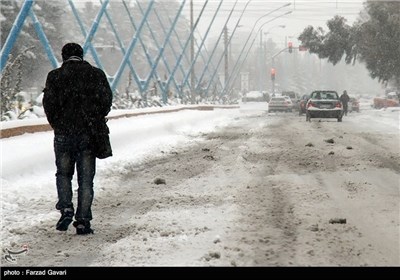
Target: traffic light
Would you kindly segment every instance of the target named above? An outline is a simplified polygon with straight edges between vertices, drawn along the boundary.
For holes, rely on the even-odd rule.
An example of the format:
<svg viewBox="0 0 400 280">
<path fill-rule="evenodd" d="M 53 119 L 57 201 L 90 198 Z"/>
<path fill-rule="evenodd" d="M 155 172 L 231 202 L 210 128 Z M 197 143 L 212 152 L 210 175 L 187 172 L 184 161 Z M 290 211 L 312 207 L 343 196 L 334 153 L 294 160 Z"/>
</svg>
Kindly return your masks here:
<svg viewBox="0 0 400 280">
<path fill-rule="evenodd" d="M 288 42 L 288 47 L 289 53 L 292 53 L 293 49 L 293 47 L 292 42 Z"/>
<path fill-rule="evenodd" d="M 275 80 L 275 75 L 276 73 L 275 68 L 271 68 L 271 80 Z"/>
</svg>

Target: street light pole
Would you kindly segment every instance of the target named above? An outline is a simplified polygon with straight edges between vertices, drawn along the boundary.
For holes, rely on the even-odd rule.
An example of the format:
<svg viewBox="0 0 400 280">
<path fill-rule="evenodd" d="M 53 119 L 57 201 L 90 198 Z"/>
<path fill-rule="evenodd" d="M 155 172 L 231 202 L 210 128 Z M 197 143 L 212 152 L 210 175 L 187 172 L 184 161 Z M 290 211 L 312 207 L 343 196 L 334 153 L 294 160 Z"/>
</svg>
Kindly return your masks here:
<svg viewBox="0 0 400 280">
<path fill-rule="evenodd" d="M 209 65 L 216 51 L 220 41 L 222 38 L 224 31 L 222 28 L 221 31 L 216 42 L 210 55 L 207 63 L 204 68 L 200 77 L 197 84 L 196 89 L 202 84 L 203 80 Z M 210 76 L 210 80 L 206 89 L 206 92 L 208 95 L 208 91 L 214 78 L 217 71 L 220 65 L 219 61 L 213 72 L 213 75 Z M 236 0 L 225 22 L 225 26 L 227 25 L 235 9 L 236 5 L 239 0 Z M 220 79 L 217 80 L 220 82 Z"/>
<path fill-rule="evenodd" d="M 229 46 L 234 35 L 237 29 L 240 25 L 239 24 L 242 17 L 247 7 L 251 0 L 249 0 L 242 11 L 242 12 L 234 28 L 233 28 L 231 36 L 227 36 L 227 45 Z M 217 66 L 213 74 L 207 87 L 207 91 L 208 91 L 211 84 L 216 75 L 216 71 L 219 67 L 221 62 L 224 57 L 227 58 L 227 48 L 225 48 L 223 54 L 220 58 L 217 64 Z M 228 84 L 231 74 L 230 76 L 228 72 L 228 76 L 225 79 L 224 85 L 222 90 L 219 96 L 223 96 L 226 92 L 227 88 L 226 85 Z M 224 28 L 227 26 L 228 21 L 224 24 Z M 223 28 L 220 36 L 224 33 L 224 29 Z M 236 6 L 236 4 L 238 0 L 236 0 L 235 4 Z M 228 19 L 229 19 L 231 14 L 230 14 Z"/>
<path fill-rule="evenodd" d="M 250 45 L 250 46 L 246 52 L 246 54 L 244 58 L 241 62 L 239 67 L 237 67 L 241 56 L 244 52 L 245 46 L 247 45 L 247 41 L 240 55 L 235 64 L 233 71 L 235 71 L 237 72 L 229 77 L 235 79 L 238 74 L 243 66 L 243 65 L 247 58 L 249 53 L 252 48 L 257 37 L 258 32 L 267 24 L 279 18 L 289 14 L 293 12 L 291 11 L 286 12 L 286 13 L 279 15 L 264 23 L 260 26 L 256 33 L 256 35 Z"/>
<path fill-rule="evenodd" d="M 228 29 L 226 25 L 224 28 L 224 58 L 225 62 L 224 71 L 224 87 L 226 88 L 227 83 L 228 79 L 229 72 L 228 55 L 228 42 L 229 44 L 228 35 Z"/>
<path fill-rule="evenodd" d="M 261 29 L 260 35 L 260 39 L 259 56 L 259 65 L 260 69 L 259 74 L 259 91 L 262 92 L 263 85 L 262 81 L 263 75 L 264 77 L 263 70 L 263 60 L 262 43 L 262 31 Z"/>
<path fill-rule="evenodd" d="M 263 30 L 261 30 L 260 35 L 260 39 L 259 58 L 259 83 L 260 92 L 261 92 L 265 85 L 264 78 L 267 73 L 266 68 L 265 61 L 266 55 L 265 57 L 265 52 L 263 48 Z M 265 35 L 269 33 L 272 29 L 277 28 L 275 27 L 285 28 L 285 25 L 276 25 L 268 29 L 268 31 L 264 33 Z M 268 36 L 265 36 L 264 40 L 266 40 L 266 37 Z"/>
<path fill-rule="evenodd" d="M 279 10 L 285 7 L 287 7 L 291 5 L 291 3 L 287 3 L 259 17 L 254 24 L 252 28 L 240 53 L 238 57 L 232 70 L 234 71 L 236 69 L 241 58 L 244 53 L 247 46 L 259 21 L 268 16 L 274 12 Z M 232 71 L 232 75 L 230 75 L 229 81 L 233 78 L 234 74 Z M 267 23 L 278 18 L 277 16 L 271 20 L 267 21 Z M 256 37 L 254 39 L 256 38 L 259 31 L 259 29 L 256 33 Z M 291 13 L 291 10 L 290 12 L 289 12 L 285 14 L 284 15 Z M 239 69 L 243 66 L 241 65 Z M 282 15 L 279 17 L 284 16 Z M 249 51 L 251 48 L 250 46 Z M 244 58 L 243 62 L 245 60 Z"/>
<path fill-rule="evenodd" d="M 266 70 L 265 73 L 267 76 L 267 70 L 265 58 L 266 58 L 266 46 L 265 48 L 265 52 L 261 52 L 263 53 L 262 65 L 262 69 L 264 69 Z M 275 25 L 268 29 L 267 32 L 264 33 L 265 37 L 264 40 L 266 40 L 267 36 L 267 34 L 269 34 L 271 30 L 278 27 L 280 28 L 284 28 L 287 26 L 283 25 Z M 275 90 L 274 87 L 274 80 L 272 80 L 272 92 L 276 91 Z M 262 29 L 261 32 L 262 33 L 263 33 Z"/>
<path fill-rule="evenodd" d="M 193 63 L 194 59 L 194 35 L 193 28 L 194 24 L 193 7 L 193 0 L 191 0 L 190 3 L 190 16 L 191 36 L 191 46 L 190 51 L 191 63 Z M 194 104 L 195 102 L 195 94 L 194 90 L 195 86 L 195 78 L 194 67 L 192 67 L 191 72 L 191 81 L 190 85 L 191 99 L 191 104 Z"/>
<path fill-rule="evenodd" d="M 226 42 L 224 54 L 225 58 L 225 73 L 224 86 L 222 90 L 222 95 L 227 94 L 225 93 L 231 94 L 230 89 L 228 92 L 228 83 L 230 79 L 229 70 L 229 62 L 228 62 L 231 58 L 231 46 L 232 46 L 231 42 L 234 35 L 237 29 L 241 27 L 240 22 L 248 6 L 252 0 L 248 0 L 245 6 L 242 11 L 240 16 L 233 30 L 231 35 L 229 36 L 227 27 L 225 24 L 225 42 Z"/>
<path fill-rule="evenodd" d="M 233 60 L 232 53 L 232 47 L 233 43 L 232 43 L 231 38 L 232 39 L 231 37 L 230 39 L 228 35 L 228 41 L 231 42 L 231 43 L 228 44 L 229 53 L 229 57 L 228 62 L 229 60 L 228 66 L 232 68 L 232 64 Z M 237 28 L 239 28 L 243 26 L 244 25 L 237 25 Z M 231 36 L 232 38 L 233 34 L 231 34 Z M 229 72 L 229 67 L 228 69 L 228 74 Z M 232 70 L 234 69 L 230 69 Z M 225 84 L 224 86 L 226 86 Z M 229 33 L 228 34 L 229 36 Z"/>
<path fill-rule="evenodd" d="M 271 30 L 278 27 L 280 28 L 284 28 L 287 26 L 283 25 L 277 25 L 273 26 L 267 30 L 268 31 L 263 34 L 265 35 L 269 34 Z M 267 38 L 263 39 L 266 40 L 266 39 Z"/>
</svg>

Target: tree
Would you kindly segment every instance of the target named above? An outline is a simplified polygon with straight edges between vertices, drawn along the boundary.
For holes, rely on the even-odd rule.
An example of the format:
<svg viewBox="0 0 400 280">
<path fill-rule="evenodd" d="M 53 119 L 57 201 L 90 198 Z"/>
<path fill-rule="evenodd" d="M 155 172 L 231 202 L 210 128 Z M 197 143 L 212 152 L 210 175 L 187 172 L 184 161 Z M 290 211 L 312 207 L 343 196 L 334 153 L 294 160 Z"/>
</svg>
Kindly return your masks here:
<svg viewBox="0 0 400 280">
<path fill-rule="evenodd" d="M 44 83 L 45 78 L 45 74 L 51 67 L 43 47 L 38 38 L 30 17 L 28 16 L 25 20 L 23 27 L 11 51 L 11 56 L 16 57 L 28 48 L 33 50 L 25 53 L 25 58 L 27 62 L 22 70 L 22 86 L 26 87 Z M 64 4 L 58 1 L 36 1 L 32 8 L 42 26 L 48 40 L 52 43 L 52 47 L 56 55 L 60 57 L 59 52 L 61 48 L 63 32 L 63 16 L 62 18 Z M 0 6 L 1 17 L 1 42 L 2 47 L 8 36 L 14 22 L 21 8 L 23 1 L 11 0 L 2 0 Z"/>
<path fill-rule="evenodd" d="M 7 114 L 10 115 L 15 115 L 18 113 L 12 111 L 16 110 L 16 104 L 15 104 L 18 100 L 18 95 L 21 91 L 22 75 L 22 68 L 23 60 L 29 50 L 30 49 L 26 49 L 15 58 L 11 55 L 4 68 L 2 74 L 0 78 L 0 120 L 2 121 L 8 118 Z"/>
<path fill-rule="evenodd" d="M 399 44 L 400 40 L 400 2 L 368 2 L 366 6 L 367 13 L 371 18 L 365 22 L 359 22 L 355 25 L 357 37 L 357 46 L 361 61 L 365 62 L 370 73 L 373 78 L 377 78 L 381 81 L 387 81 L 394 79 L 400 87 L 400 48 Z"/>
<path fill-rule="evenodd" d="M 63 22 L 63 16 L 65 4 L 64 1 L 45 1 L 35 1 L 35 4 L 32 8 L 36 15 L 43 29 L 56 57 L 61 61 L 61 55 L 60 51 L 63 43 L 63 37 L 64 33 L 63 30 L 67 28 L 65 22 Z M 26 20 L 24 27 L 22 31 L 28 32 L 31 37 L 28 47 L 34 46 L 34 55 L 31 55 L 30 61 L 27 64 L 23 69 L 24 81 L 24 86 L 31 86 L 37 84 L 38 87 L 43 87 L 47 72 L 52 68 L 44 48 L 40 41 L 38 40 L 38 36 L 33 26 L 31 18 L 29 16 Z"/>
<path fill-rule="evenodd" d="M 321 58 L 327 58 L 330 63 L 336 64 L 342 60 L 343 56 L 347 64 L 354 63 L 357 59 L 365 64 L 372 78 L 376 78 L 381 82 L 386 82 L 393 80 L 400 86 L 400 49 L 399 45 L 400 39 L 400 2 L 384 2 L 368 1 L 364 4 L 365 9 L 357 21 L 351 27 L 346 23 L 346 19 L 340 16 L 336 16 L 327 22 L 328 30 L 327 34 L 320 26 L 316 29 L 309 25 L 301 34 L 298 39 L 308 48 L 311 53 L 315 53 Z"/>
</svg>

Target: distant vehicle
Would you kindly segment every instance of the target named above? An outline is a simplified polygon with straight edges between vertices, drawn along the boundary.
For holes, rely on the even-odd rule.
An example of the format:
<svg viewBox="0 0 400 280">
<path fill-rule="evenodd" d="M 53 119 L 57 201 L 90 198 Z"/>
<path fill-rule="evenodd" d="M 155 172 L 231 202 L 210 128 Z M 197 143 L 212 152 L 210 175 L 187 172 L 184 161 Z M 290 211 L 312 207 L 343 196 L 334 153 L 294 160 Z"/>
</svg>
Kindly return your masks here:
<svg viewBox="0 0 400 280">
<path fill-rule="evenodd" d="M 281 95 L 286 96 L 288 96 L 292 99 L 290 100 L 295 100 L 299 99 L 299 94 L 293 91 L 282 91 Z"/>
<path fill-rule="evenodd" d="M 293 102 L 289 96 L 283 96 L 288 102 L 289 103 L 290 113 L 292 111 L 294 106 Z"/>
<path fill-rule="evenodd" d="M 268 104 L 268 112 L 281 111 L 288 112 L 292 110 L 292 105 L 290 101 L 286 98 L 282 96 L 280 97 L 271 97 L 271 98 Z"/>
<path fill-rule="evenodd" d="M 399 105 L 399 100 L 396 94 L 394 93 L 388 93 L 387 92 L 386 97 L 375 97 L 373 100 L 373 108 L 378 109 L 389 107 L 398 107 Z"/>
<path fill-rule="evenodd" d="M 340 122 L 342 121 L 343 113 L 343 107 L 338 94 L 336 91 L 322 90 L 312 92 L 306 106 L 306 121 L 311 121 L 311 118 L 336 118 Z"/>
<path fill-rule="evenodd" d="M 308 94 L 304 94 L 301 98 L 298 105 L 299 113 L 300 117 L 301 115 L 306 113 L 306 105 L 309 98 L 309 95 Z"/>
<path fill-rule="evenodd" d="M 266 102 L 267 100 L 267 98 L 266 93 L 265 93 L 258 91 L 252 91 L 245 93 L 242 99 L 243 102 Z"/>
<path fill-rule="evenodd" d="M 293 91 L 282 91 L 282 96 L 286 96 L 290 97 L 291 100 L 293 104 L 293 108 L 298 108 L 298 105 L 300 101 L 300 95 L 297 93 Z"/>
<path fill-rule="evenodd" d="M 349 104 L 348 108 L 349 112 L 354 112 L 352 111 L 359 112 L 360 112 L 360 104 L 358 100 L 359 99 L 354 98 L 350 98 Z"/>
</svg>

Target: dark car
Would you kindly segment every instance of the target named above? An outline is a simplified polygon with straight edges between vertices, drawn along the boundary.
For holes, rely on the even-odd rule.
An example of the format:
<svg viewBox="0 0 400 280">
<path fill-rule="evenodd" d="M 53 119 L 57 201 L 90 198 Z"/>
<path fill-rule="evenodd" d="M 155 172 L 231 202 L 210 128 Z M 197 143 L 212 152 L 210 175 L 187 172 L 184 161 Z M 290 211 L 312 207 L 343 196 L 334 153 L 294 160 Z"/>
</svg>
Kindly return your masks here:
<svg viewBox="0 0 400 280">
<path fill-rule="evenodd" d="M 302 96 L 299 102 L 299 107 L 298 105 L 299 112 L 300 117 L 301 115 L 306 113 L 306 105 L 309 98 L 309 96 L 310 95 L 306 94 Z"/>
<path fill-rule="evenodd" d="M 319 90 L 312 92 L 306 106 L 306 120 L 311 122 L 311 118 L 336 118 L 340 122 L 342 121 L 343 113 L 343 107 L 338 94 L 336 91 L 324 90 Z"/>
</svg>

